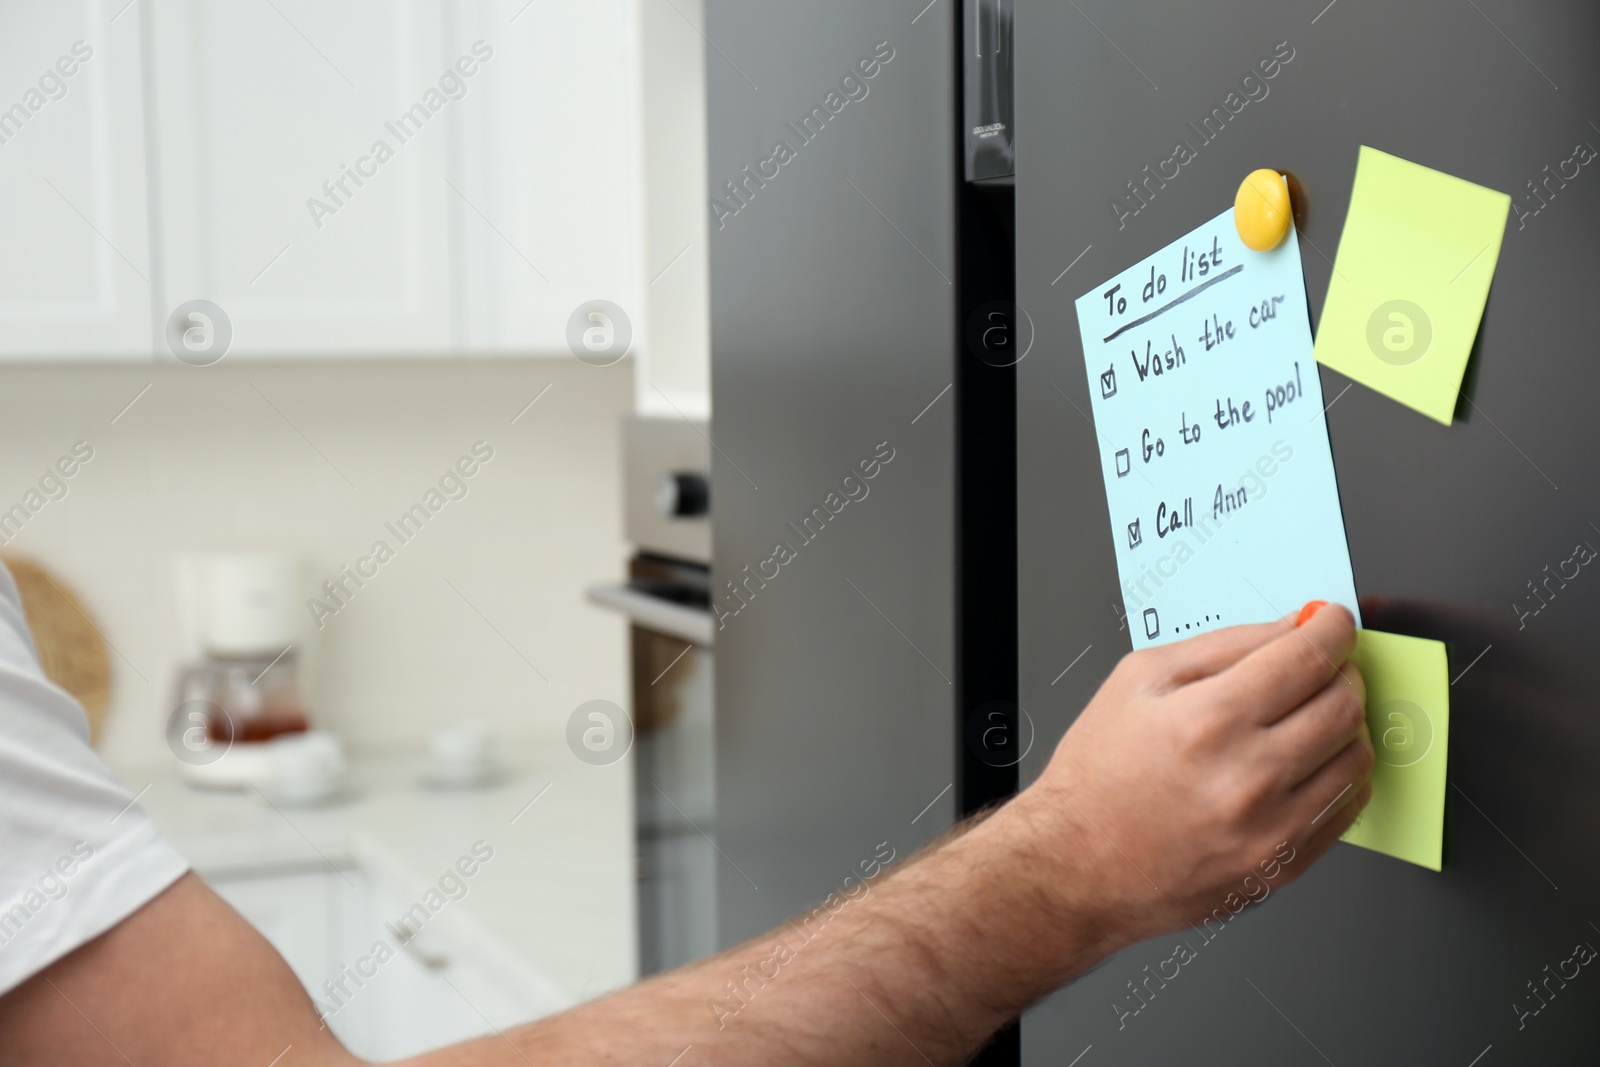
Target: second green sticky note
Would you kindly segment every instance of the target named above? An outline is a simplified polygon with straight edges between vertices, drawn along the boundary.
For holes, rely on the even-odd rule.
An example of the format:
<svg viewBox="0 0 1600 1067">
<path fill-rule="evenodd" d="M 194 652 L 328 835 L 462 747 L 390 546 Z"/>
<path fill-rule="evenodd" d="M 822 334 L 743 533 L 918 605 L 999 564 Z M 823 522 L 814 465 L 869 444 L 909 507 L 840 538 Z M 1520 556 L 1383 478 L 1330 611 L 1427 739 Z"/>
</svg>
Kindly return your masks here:
<svg viewBox="0 0 1600 1067">
<path fill-rule="evenodd" d="M 1313 355 L 1319 362 L 1445 424 L 1450 424 L 1495 269 L 1510 205 L 1510 196 L 1362 145 L 1351 199 L 1316 337 Z"/>
<path fill-rule="evenodd" d="M 1449 728 L 1449 686 L 1446 647 L 1438 641 L 1361 629 L 1352 660 L 1361 671 L 1367 687 L 1367 720 L 1376 756 L 1370 803 L 1342 839 L 1437 871 L 1441 869 Z"/>
</svg>

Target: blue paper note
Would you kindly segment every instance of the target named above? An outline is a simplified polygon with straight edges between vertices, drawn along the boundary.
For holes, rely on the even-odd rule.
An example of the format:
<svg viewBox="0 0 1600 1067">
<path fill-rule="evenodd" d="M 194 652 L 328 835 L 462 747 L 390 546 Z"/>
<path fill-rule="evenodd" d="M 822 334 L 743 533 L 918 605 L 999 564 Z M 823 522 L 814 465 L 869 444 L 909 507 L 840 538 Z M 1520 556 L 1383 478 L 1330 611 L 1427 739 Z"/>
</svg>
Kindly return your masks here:
<svg viewBox="0 0 1600 1067">
<path fill-rule="evenodd" d="M 1079 298 L 1076 304 L 1126 617 L 1134 648 L 1158 645 L 1224 626 L 1275 619 L 1314 599 L 1338 602 L 1359 615 L 1312 344 L 1298 245 L 1293 228 L 1279 248 L 1263 253 L 1247 249 L 1238 237 L 1231 208 Z"/>
</svg>

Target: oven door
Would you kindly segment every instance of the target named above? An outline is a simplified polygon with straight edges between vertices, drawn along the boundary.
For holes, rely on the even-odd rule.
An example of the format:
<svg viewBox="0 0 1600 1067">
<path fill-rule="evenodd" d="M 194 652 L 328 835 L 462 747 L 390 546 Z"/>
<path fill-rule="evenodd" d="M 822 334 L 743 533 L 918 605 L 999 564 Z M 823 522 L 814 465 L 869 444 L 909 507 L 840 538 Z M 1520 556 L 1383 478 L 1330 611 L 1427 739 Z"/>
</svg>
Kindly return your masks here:
<svg viewBox="0 0 1600 1067">
<path fill-rule="evenodd" d="M 624 612 L 631 621 L 632 716 L 635 734 L 636 819 L 641 976 L 667 970 L 712 953 L 716 947 L 715 877 L 716 849 L 712 636 L 706 567 L 642 554 L 631 561 L 629 585 L 591 590 L 590 600 Z"/>
</svg>

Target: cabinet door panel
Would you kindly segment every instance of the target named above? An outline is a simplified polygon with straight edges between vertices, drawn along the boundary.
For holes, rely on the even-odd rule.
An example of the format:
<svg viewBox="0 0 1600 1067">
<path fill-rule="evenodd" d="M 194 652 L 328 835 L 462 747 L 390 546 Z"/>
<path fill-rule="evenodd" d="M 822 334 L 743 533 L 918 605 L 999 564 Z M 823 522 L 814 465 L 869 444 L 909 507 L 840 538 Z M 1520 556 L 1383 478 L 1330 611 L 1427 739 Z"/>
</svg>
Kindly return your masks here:
<svg viewBox="0 0 1600 1067">
<path fill-rule="evenodd" d="M 5 235 L 0 244 L 0 358 L 35 359 L 68 356 L 148 358 L 151 350 L 151 276 L 141 79 L 141 35 L 137 10 L 122 12 L 85 0 L 50 4 L 7 4 L 0 8 L 0 69 L 8 73 L 0 87 L 0 201 L 6 205 Z"/>
<path fill-rule="evenodd" d="M 278 0 L 273 4 L 217 5 L 190 0 L 153 0 L 153 79 L 159 119 L 157 135 L 166 305 L 207 298 L 221 306 L 233 325 L 232 353 L 239 356 L 444 352 L 450 345 L 451 284 L 447 170 L 462 111 L 476 105 L 468 78 L 464 92 L 439 81 L 458 57 L 443 40 L 444 16 L 437 0 L 362 0 L 326 6 L 307 0 Z"/>
<path fill-rule="evenodd" d="M 579 5 L 467 3 L 451 9 L 457 51 L 480 39 L 494 49 L 494 59 L 483 66 L 478 106 L 463 113 L 462 159 L 485 163 L 463 167 L 452 196 L 462 258 L 462 343 L 473 352 L 569 356 L 567 322 L 579 305 L 599 298 L 618 304 L 628 316 L 635 339 L 643 339 L 647 328 L 642 226 L 644 199 L 641 147 L 638 14 L 629 0 L 587 0 Z"/>
</svg>

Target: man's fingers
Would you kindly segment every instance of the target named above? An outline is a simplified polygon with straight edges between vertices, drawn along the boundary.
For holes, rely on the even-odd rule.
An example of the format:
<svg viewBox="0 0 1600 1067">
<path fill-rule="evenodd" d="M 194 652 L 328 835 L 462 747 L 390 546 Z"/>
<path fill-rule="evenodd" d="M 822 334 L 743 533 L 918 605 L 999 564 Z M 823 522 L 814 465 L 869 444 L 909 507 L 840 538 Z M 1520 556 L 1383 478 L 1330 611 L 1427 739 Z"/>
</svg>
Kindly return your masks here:
<svg viewBox="0 0 1600 1067">
<path fill-rule="evenodd" d="M 1162 647 L 1159 651 L 1166 661 L 1171 684 L 1174 688 L 1213 676 L 1232 666 L 1247 655 L 1292 630 L 1292 618 L 1287 617 L 1270 623 L 1241 625 L 1213 631 Z"/>
<path fill-rule="evenodd" d="M 1293 824 L 1290 831 L 1311 832 L 1334 816 L 1351 796 L 1358 794 L 1369 781 L 1375 757 L 1371 742 L 1363 735 L 1349 743 L 1332 759 L 1293 792 L 1286 807 Z"/>
<path fill-rule="evenodd" d="M 1365 705 L 1366 685 L 1355 663 L 1346 662 L 1329 682 L 1307 702 L 1265 730 L 1265 740 L 1273 759 L 1282 764 L 1282 784 L 1285 790 L 1292 790 L 1308 779 L 1359 736 L 1366 736 Z"/>
<path fill-rule="evenodd" d="M 1305 839 L 1302 850 L 1307 863 L 1314 863 L 1339 840 L 1359 816 L 1371 798 L 1371 783 L 1367 782 L 1344 796 L 1317 824 Z"/>
<path fill-rule="evenodd" d="M 1229 703 L 1242 705 L 1259 723 L 1272 724 L 1307 701 L 1332 679 L 1354 649 L 1356 638 L 1353 616 L 1340 605 L 1327 605 L 1299 627 L 1293 627 L 1201 685 L 1222 687 Z"/>
</svg>

